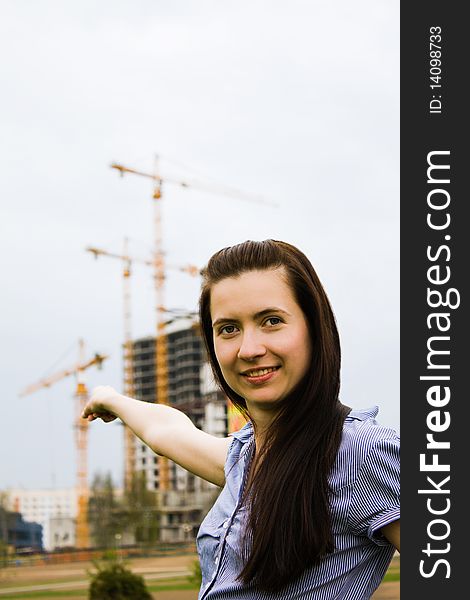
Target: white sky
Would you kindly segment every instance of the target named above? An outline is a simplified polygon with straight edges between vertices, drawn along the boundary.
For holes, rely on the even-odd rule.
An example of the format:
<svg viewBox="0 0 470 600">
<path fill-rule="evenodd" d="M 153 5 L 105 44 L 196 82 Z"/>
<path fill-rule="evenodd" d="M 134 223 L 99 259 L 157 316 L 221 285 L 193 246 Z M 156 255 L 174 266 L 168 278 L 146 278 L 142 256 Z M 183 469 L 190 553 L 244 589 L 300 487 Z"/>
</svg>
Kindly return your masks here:
<svg viewBox="0 0 470 600">
<path fill-rule="evenodd" d="M 86 385 L 109 384 L 121 389 L 122 287 L 120 262 L 106 257 L 96 261 L 83 249 L 90 244 L 120 254 L 124 236 L 130 237 L 130 254 L 149 258 L 154 238 L 151 180 L 131 175 L 122 178 L 109 166 L 113 161 L 151 173 L 155 154 L 159 154 L 162 175 L 228 186 L 277 202 L 276 208 L 168 184 L 163 191 L 163 241 L 169 262 L 201 266 L 216 249 L 248 239 L 281 238 L 300 247 L 312 260 L 329 294 L 338 322 L 343 348 L 342 401 L 356 408 L 380 405 L 379 421 L 399 428 L 399 2 L 394 0 L 324 1 L 208 0 L 83 2 L 3 0 L 0 10 L 1 143 L 1 267 L 2 272 L 0 486 L 63 487 L 75 484 L 74 403 L 75 380 L 70 377 L 22 399 L 18 391 L 43 377 L 76 363 L 79 337 L 84 338 L 88 357 L 99 351 L 111 355 L 101 370 L 87 369 Z M 121 479 L 123 458 L 121 426 L 94 422 L 89 432 L 89 472 L 110 470 L 118 483 Z M 154 290 L 149 268 L 135 265 L 133 281 L 133 335 L 154 334 Z M 194 310 L 197 302 L 198 282 L 186 275 L 168 271 L 166 306 Z"/>
</svg>

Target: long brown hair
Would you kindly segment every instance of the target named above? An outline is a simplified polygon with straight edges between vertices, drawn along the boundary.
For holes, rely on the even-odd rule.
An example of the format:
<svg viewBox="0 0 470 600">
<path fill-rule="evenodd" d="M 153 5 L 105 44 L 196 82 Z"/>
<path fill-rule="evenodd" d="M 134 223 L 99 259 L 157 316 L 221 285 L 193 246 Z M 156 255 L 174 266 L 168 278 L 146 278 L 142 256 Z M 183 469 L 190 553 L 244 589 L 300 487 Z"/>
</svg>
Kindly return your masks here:
<svg viewBox="0 0 470 600">
<path fill-rule="evenodd" d="M 310 367 L 301 382 L 280 403 L 280 410 L 268 429 L 264 444 L 255 460 L 257 467 L 245 498 L 249 498 L 249 513 L 245 538 L 246 563 L 239 577 L 245 584 L 254 583 L 260 590 L 277 591 L 334 549 L 330 517 L 328 476 L 334 463 L 341 439 L 343 422 L 350 409 L 339 402 L 340 374 L 340 342 L 335 320 L 328 298 L 310 261 L 299 249 L 285 242 L 275 240 L 255 241 L 250 240 L 216 252 L 205 267 L 199 305 L 201 328 L 213 372 L 216 380 L 233 403 L 246 417 L 250 418 L 245 400 L 229 387 L 224 379 L 215 354 L 210 306 L 211 286 L 228 277 L 235 277 L 247 271 L 273 269 L 284 267 L 290 287 L 307 320 L 313 348 Z"/>
</svg>

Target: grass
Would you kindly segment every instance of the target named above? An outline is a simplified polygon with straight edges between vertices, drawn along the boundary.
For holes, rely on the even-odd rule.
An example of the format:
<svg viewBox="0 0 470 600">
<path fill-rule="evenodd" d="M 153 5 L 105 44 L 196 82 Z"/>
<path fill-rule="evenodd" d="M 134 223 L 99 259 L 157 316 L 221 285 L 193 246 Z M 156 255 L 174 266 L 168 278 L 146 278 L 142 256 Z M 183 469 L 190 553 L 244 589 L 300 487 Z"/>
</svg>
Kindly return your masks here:
<svg viewBox="0 0 470 600">
<path fill-rule="evenodd" d="M 22 579 L 19 581 L 16 579 L 11 578 L 7 581 L 0 578 L 1 589 L 8 589 L 8 587 L 31 586 L 40 585 L 44 585 L 60 583 L 60 584 L 64 583 L 73 582 L 77 581 L 77 575 L 73 576 L 69 576 L 61 578 L 49 579 L 44 580 L 42 579 L 39 580 L 35 579 Z"/>
<path fill-rule="evenodd" d="M 43 590 L 13 593 L 7 596 L 0 596 L 0 600 L 31 600 L 44 598 L 52 600 L 54 599 L 79 598 L 87 598 L 88 590 L 87 586 L 78 589 L 62 590 Z M 147 589 L 153 593 L 165 591 L 198 590 L 200 585 L 196 582 L 190 582 L 187 578 L 181 577 L 159 580 L 158 582 L 146 581 Z M 396 582 L 400 581 L 400 557 L 394 557 L 382 582 Z M 20 585 L 46 585 L 56 583 L 66 583 L 67 579 L 53 579 L 46 581 L 11 582 L 8 583 L 13 587 Z M 2 589 L 7 589 L 4 585 Z"/>
<path fill-rule="evenodd" d="M 64 591 L 34 591 L 28 592 L 14 593 L 8 596 L 3 596 L 3 598 L 10 600 L 24 599 L 28 600 L 38 598 L 45 598 L 50 599 L 54 598 L 77 597 L 83 598 L 87 594 L 87 590 L 80 590 L 76 590 Z"/>
<path fill-rule="evenodd" d="M 88 591 L 87 587 L 73 590 L 45 590 L 13 593 L 8 596 L 0 596 L 6 600 L 18 600 L 22 599 L 26 600 L 40 598 L 54 599 L 55 598 L 87 597 Z M 150 592 L 168 591 L 195 590 L 199 589 L 199 585 L 188 582 L 184 579 L 170 579 L 162 580 L 157 583 L 146 582 L 147 587 Z M 42 586 L 52 582 L 41 582 Z"/>
<path fill-rule="evenodd" d="M 198 590 L 200 586 L 192 583 L 180 583 L 178 584 L 163 583 L 159 584 L 151 584 L 147 583 L 147 586 L 150 592 L 167 591 L 193 590 Z"/>
<path fill-rule="evenodd" d="M 395 582 L 400 581 L 400 557 L 394 557 L 384 577 L 383 582 Z"/>
</svg>

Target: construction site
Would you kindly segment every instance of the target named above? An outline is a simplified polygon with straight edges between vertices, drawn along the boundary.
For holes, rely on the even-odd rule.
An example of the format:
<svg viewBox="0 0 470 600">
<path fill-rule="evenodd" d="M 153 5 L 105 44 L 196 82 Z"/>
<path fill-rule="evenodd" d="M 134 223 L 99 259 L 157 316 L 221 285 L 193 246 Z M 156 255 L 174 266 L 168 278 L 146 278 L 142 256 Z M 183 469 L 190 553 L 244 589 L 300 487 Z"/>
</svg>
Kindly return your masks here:
<svg viewBox="0 0 470 600">
<path fill-rule="evenodd" d="M 107 527 L 103 520 L 103 511 L 96 515 L 96 503 L 101 500 L 93 495 L 92 475 L 89 471 L 89 422 L 80 417 L 90 394 L 85 375 L 89 369 L 99 369 L 111 356 L 98 353 L 88 356 L 85 340 L 79 338 L 76 349 L 76 363 L 28 385 L 18 393 L 20 399 L 51 388 L 58 382 L 69 379 L 73 385 L 74 417 L 75 487 L 71 489 L 33 489 L 11 488 L 2 493 L 0 508 L 0 536 L 1 564 L 0 597 L 25 597 L 20 594 L 47 593 L 59 598 L 62 585 L 48 583 L 48 576 L 56 581 L 64 577 L 66 582 L 78 574 L 82 581 L 64 584 L 66 588 L 86 588 L 86 571 L 91 562 L 109 552 L 117 553 L 118 559 L 153 556 L 147 567 L 135 567 L 147 577 L 175 585 L 168 597 L 194 598 L 198 582 L 189 584 L 189 592 L 183 592 L 196 560 L 195 539 L 199 525 L 220 491 L 218 487 L 191 474 L 164 457 L 156 455 L 123 424 L 121 434 L 124 453 L 122 488 L 112 489 L 113 501 L 104 507 L 106 518 L 113 514 L 117 521 Z M 200 277 L 200 267 L 191 264 L 177 265 L 166 260 L 164 249 L 164 225 L 162 221 L 163 182 L 189 188 L 189 182 L 163 178 L 158 172 L 156 160 L 154 173 L 144 173 L 113 163 L 110 167 L 122 174 L 132 174 L 149 178 L 152 182 L 154 245 L 151 256 L 141 259 L 130 255 L 125 237 L 121 254 L 92 246 L 83 249 L 97 259 L 113 258 L 121 263 L 123 331 L 122 342 L 115 352 L 122 365 L 122 389 L 125 394 L 141 401 L 172 406 L 184 412 L 198 428 L 217 436 L 225 436 L 243 424 L 223 393 L 214 385 L 203 347 L 197 316 L 192 312 L 170 307 L 165 304 L 165 285 L 172 271 L 180 271 L 193 278 Z M 135 263 L 144 264 L 153 283 L 155 321 L 151 328 L 155 334 L 137 338 L 133 335 L 131 277 Z M 127 501 L 126 510 L 135 513 L 131 523 L 123 515 L 124 497 Z"/>
<path fill-rule="evenodd" d="M 264 201 L 235 190 L 227 190 L 162 176 L 155 158 L 153 173 L 138 171 L 113 162 L 110 166 L 121 175 L 133 175 L 150 179 L 152 183 L 154 245 L 152 255 L 144 259 L 130 256 L 125 236 L 121 254 L 92 246 L 84 249 L 96 259 L 112 258 L 121 262 L 122 289 L 123 337 L 121 347 L 115 351 L 121 355 L 123 393 L 141 401 L 172 406 L 184 412 L 197 427 L 213 435 L 222 437 L 240 428 L 245 422 L 229 405 L 228 399 L 214 384 L 203 346 L 196 313 L 167 306 L 165 302 L 165 285 L 172 271 L 180 271 L 193 278 L 200 278 L 200 266 L 189 264 L 180 265 L 167 261 L 164 249 L 165 227 L 162 218 L 163 184 L 221 194 L 251 202 Z M 99 369 L 110 356 L 97 353 L 87 357 L 85 340 L 79 338 L 77 346 L 77 362 L 25 387 L 19 394 L 20 399 L 50 387 L 64 379 L 75 379 L 74 402 L 74 444 L 76 456 L 75 488 L 71 490 L 35 490 L 9 489 L 4 499 L 1 533 L 10 554 L 92 549 L 100 546 L 99 540 L 90 528 L 90 479 L 88 453 L 89 422 L 80 417 L 91 392 L 85 382 L 85 372 L 89 369 Z M 122 441 L 124 450 L 123 487 L 114 491 L 117 497 L 124 497 L 135 485 L 143 485 L 149 493 L 141 510 L 159 522 L 151 540 L 156 544 L 193 543 L 200 523 L 217 496 L 219 488 L 191 474 L 164 457 L 156 455 L 123 424 Z M 155 303 L 154 335 L 135 339 L 132 330 L 132 304 L 131 281 L 133 268 L 136 263 L 144 264 L 153 283 Z M 116 534 L 121 548 L 140 545 L 134 531 L 121 528 Z M 5 511 L 12 511 L 8 519 Z"/>
<path fill-rule="evenodd" d="M 35 597 L 45 592 L 58 599 L 72 593 L 78 598 L 86 583 L 87 568 L 107 551 L 129 562 L 136 573 L 140 573 L 158 599 L 190 600 L 196 598 L 199 582 L 192 576 L 197 560 L 195 540 L 201 522 L 220 492 L 220 488 L 190 473 L 166 458 L 155 454 L 123 424 L 121 436 L 124 453 L 122 488 L 114 489 L 106 496 L 106 482 L 101 479 L 97 489 L 89 471 L 88 442 L 90 424 L 81 415 L 90 393 L 84 377 L 87 369 L 100 369 L 110 356 L 98 353 L 87 355 L 85 340 L 78 339 L 76 363 L 26 386 L 18 396 L 25 397 L 65 379 L 74 380 L 74 407 L 75 487 L 71 489 L 39 490 L 10 489 L 2 498 L 0 509 L 0 532 L 3 543 L 3 566 L 0 596 L 12 598 Z M 121 254 L 93 246 L 84 249 L 96 259 L 120 261 L 122 283 L 122 342 L 118 350 L 122 366 L 122 389 L 124 394 L 144 402 L 168 405 L 183 411 L 198 428 L 220 438 L 241 428 L 245 422 L 214 382 L 204 348 L 196 313 L 168 306 L 165 301 L 165 285 L 172 272 L 179 271 L 194 279 L 200 277 L 200 266 L 191 264 L 175 264 L 167 260 L 164 250 L 164 226 L 161 209 L 163 182 L 191 188 L 187 181 L 171 179 L 167 182 L 156 170 L 152 173 L 142 172 L 114 163 L 110 166 L 122 175 L 135 175 L 151 179 L 153 184 L 154 248 L 152 255 L 144 259 L 130 255 L 125 237 Z M 135 338 L 132 328 L 132 300 L 131 281 L 134 265 L 138 263 L 144 264 L 153 283 L 155 303 L 154 334 Z M 382 585 L 374 596 L 375 600 L 396 598 L 399 575 L 399 557 L 397 553 Z M 262 200 L 244 195 L 244 200 L 258 202 Z M 106 497 L 109 504 L 99 507 Z M 133 519 L 128 518 L 129 511 L 133 512 Z"/>
</svg>

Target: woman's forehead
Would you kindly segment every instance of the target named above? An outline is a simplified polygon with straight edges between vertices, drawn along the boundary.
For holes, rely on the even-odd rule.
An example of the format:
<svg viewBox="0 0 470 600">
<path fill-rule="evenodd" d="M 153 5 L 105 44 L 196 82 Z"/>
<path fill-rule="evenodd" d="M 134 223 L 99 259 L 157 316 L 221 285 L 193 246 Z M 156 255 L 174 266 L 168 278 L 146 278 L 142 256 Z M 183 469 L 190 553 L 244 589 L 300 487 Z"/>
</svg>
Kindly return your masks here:
<svg viewBox="0 0 470 600">
<path fill-rule="evenodd" d="M 226 277 L 211 287 L 211 314 L 213 319 L 220 318 L 227 315 L 219 314 L 225 311 L 238 312 L 258 312 L 269 306 L 276 306 L 281 309 L 285 310 L 297 304 L 292 291 L 287 281 L 285 269 L 281 267 L 276 269 L 247 271 L 235 277 Z"/>
</svg>

